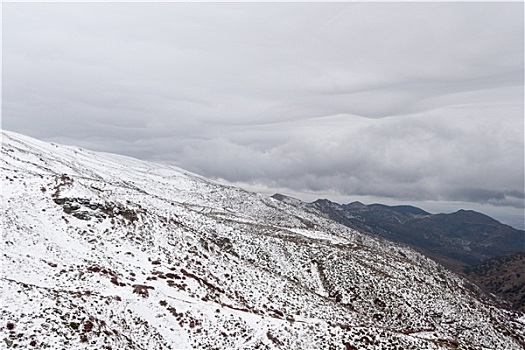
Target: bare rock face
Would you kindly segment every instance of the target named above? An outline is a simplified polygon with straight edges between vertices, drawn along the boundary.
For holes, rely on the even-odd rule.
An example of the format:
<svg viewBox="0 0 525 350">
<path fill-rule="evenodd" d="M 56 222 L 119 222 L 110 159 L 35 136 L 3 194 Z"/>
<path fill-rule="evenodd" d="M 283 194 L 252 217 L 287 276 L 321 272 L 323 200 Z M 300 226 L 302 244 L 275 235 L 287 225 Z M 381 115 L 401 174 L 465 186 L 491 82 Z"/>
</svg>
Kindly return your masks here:
<svg viewBox="0 0 525 350">
<path fill-rule="evenodd" d="M 294 205 L 214 182 L 173 167 L 110 154 L 102 154 L 42 142 L 10 132 L 3 132 L 2 157 L 2 267 L 0 297 L 2 301 L 0 335 L 3 346 L 16 348 L 135 349 L 307 349 L 523 349 L 525 342 L 525 316 L 501 309 L 467 281 L 411 249 L 371 237 Z"/>
</svg>

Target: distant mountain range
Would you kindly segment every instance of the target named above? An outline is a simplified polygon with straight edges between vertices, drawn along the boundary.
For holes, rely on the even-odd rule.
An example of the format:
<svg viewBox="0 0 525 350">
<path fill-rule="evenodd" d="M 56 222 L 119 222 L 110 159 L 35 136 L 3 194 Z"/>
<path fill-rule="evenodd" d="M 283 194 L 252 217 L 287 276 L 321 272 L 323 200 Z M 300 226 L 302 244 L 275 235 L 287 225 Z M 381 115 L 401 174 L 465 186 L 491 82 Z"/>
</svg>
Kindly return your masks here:
<svg viewBox="0 0 525 350">
<path fill-rule="evenodd" d="M 354 202 L 347 204 L 339 204 L 326 199 L 320 199 L 312 203 L 308 203 L 276 193 L 273 198 L 298 206 L 310 211 L 318 213 L 351 228 L 383 237 L 393 241 L 410 245 L 447 266 L 457 270 L 466 265 L 475 265 L 486 259 L 525 250 L 525 231 L 515 229 L 481 213 L 470 210 L 462 210 L 449 214 L 432 214 L 416 207 L 406 205 L 392 206 L 377 204 L 366 205 L 359 202 Z"/>
</svg>

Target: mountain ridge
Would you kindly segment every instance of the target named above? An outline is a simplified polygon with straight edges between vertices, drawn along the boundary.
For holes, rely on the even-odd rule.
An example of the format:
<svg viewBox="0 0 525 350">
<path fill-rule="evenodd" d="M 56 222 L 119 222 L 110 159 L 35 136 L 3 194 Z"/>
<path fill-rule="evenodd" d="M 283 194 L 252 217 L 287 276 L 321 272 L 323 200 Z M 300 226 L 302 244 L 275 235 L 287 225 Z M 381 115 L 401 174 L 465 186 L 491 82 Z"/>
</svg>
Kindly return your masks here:
<svg viewBox="0 0 525 350">
<path fill-rule="evenodd" d="M 516 229 L 500 222 L 487 215 L 471 210 L 461 209 L 449 214 L 442 213 L 432 214 L 416 207 L 403 205 L 390 206 L 376 203 L 368 205 L 354 202 L 347 204 L 339 204 L 326 199 L 322 199 L 309 203 L 298 200 L 285 199 L 285 195 L 280 194 L 275 197 L 297 205 L 304 209 L 319 213 L 347 226 L 374 234 L 398 242 L 410 245 L 450 259 L 449 266 L 478 264 L 485 259 L 520 251 L 525 251 L 525 231 Z"/>
</svg>

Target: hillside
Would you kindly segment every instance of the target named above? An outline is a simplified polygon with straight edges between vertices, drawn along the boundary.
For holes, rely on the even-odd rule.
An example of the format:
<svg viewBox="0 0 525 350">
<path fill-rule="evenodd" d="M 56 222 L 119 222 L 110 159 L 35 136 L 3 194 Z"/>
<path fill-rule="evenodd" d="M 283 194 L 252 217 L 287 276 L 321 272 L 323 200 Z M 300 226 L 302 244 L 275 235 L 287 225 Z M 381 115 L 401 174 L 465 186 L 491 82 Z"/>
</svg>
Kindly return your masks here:
<svg viewBox="0 0 525 350">
<path fill-rule="evenodd" d="M 486 260 L 479 265 L 467 267 L 465 270 L 466 275 L 473 281 L 487 291 L 511 302 L 515 308 L 525 312 L 525 252 L 511 254 Z"/>
<path fill-rule="evenodd" d="M 500 309 L 469 282 L 409 248 L 366 235 L 296 206 L 234 187 L 228 187 L 176 168 L 116 155 L 99 153 L 42 142 L 15 133 L 2 131 L 2 267 L 0 295 L 2 301 L 0 339 L 6 347 L 66 349 L 306 349 L 522 349 L 525 345 L 525 317 L 521 314 Z"/>
</svg>

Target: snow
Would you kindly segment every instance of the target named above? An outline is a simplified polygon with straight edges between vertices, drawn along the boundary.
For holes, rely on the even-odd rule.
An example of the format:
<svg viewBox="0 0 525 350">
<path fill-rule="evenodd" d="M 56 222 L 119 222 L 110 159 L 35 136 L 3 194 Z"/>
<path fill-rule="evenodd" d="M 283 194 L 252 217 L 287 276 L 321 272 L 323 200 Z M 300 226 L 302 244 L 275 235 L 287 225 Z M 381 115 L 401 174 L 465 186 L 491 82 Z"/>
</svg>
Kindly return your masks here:
<svg viewBox="0 0 525 350">
<path fill-rule="evenodd" d="M 46 143 L 11 132 L 2 131 L 2 270 L 0 293 L 3 324 L 0 329 L 2 344 L 27 348 L 33 340 L 41 347 L 86 349 L 117 348 L 161 349 L 252 348 L 312 349 L 345 348 L 345 342 L 360 349 L 389 349 L 394 348 L 447 349 L 451 346 L 444 341 L 457 342 L 460 348 L 522 349 L 525 317 L 500 310 L 470 290 L 467 282 L 408 248 L 375 239 L 288 204 L 216 182 L 171 166 L 150 163 L 132 158 Z"/>
<path fill-rule="evenodd" d="M 353 246 L 351 247 L 356 247 L 356 245 L 347 239 L 343 238 L 344 237 L 339 237 L 333 234 L 328 234 L 322 231 L 292 228 L 288 230 L 312 239 L 320 240 L 324 240 L 329 242 L 333 244 L 347 244 Z"/>
</svg>

